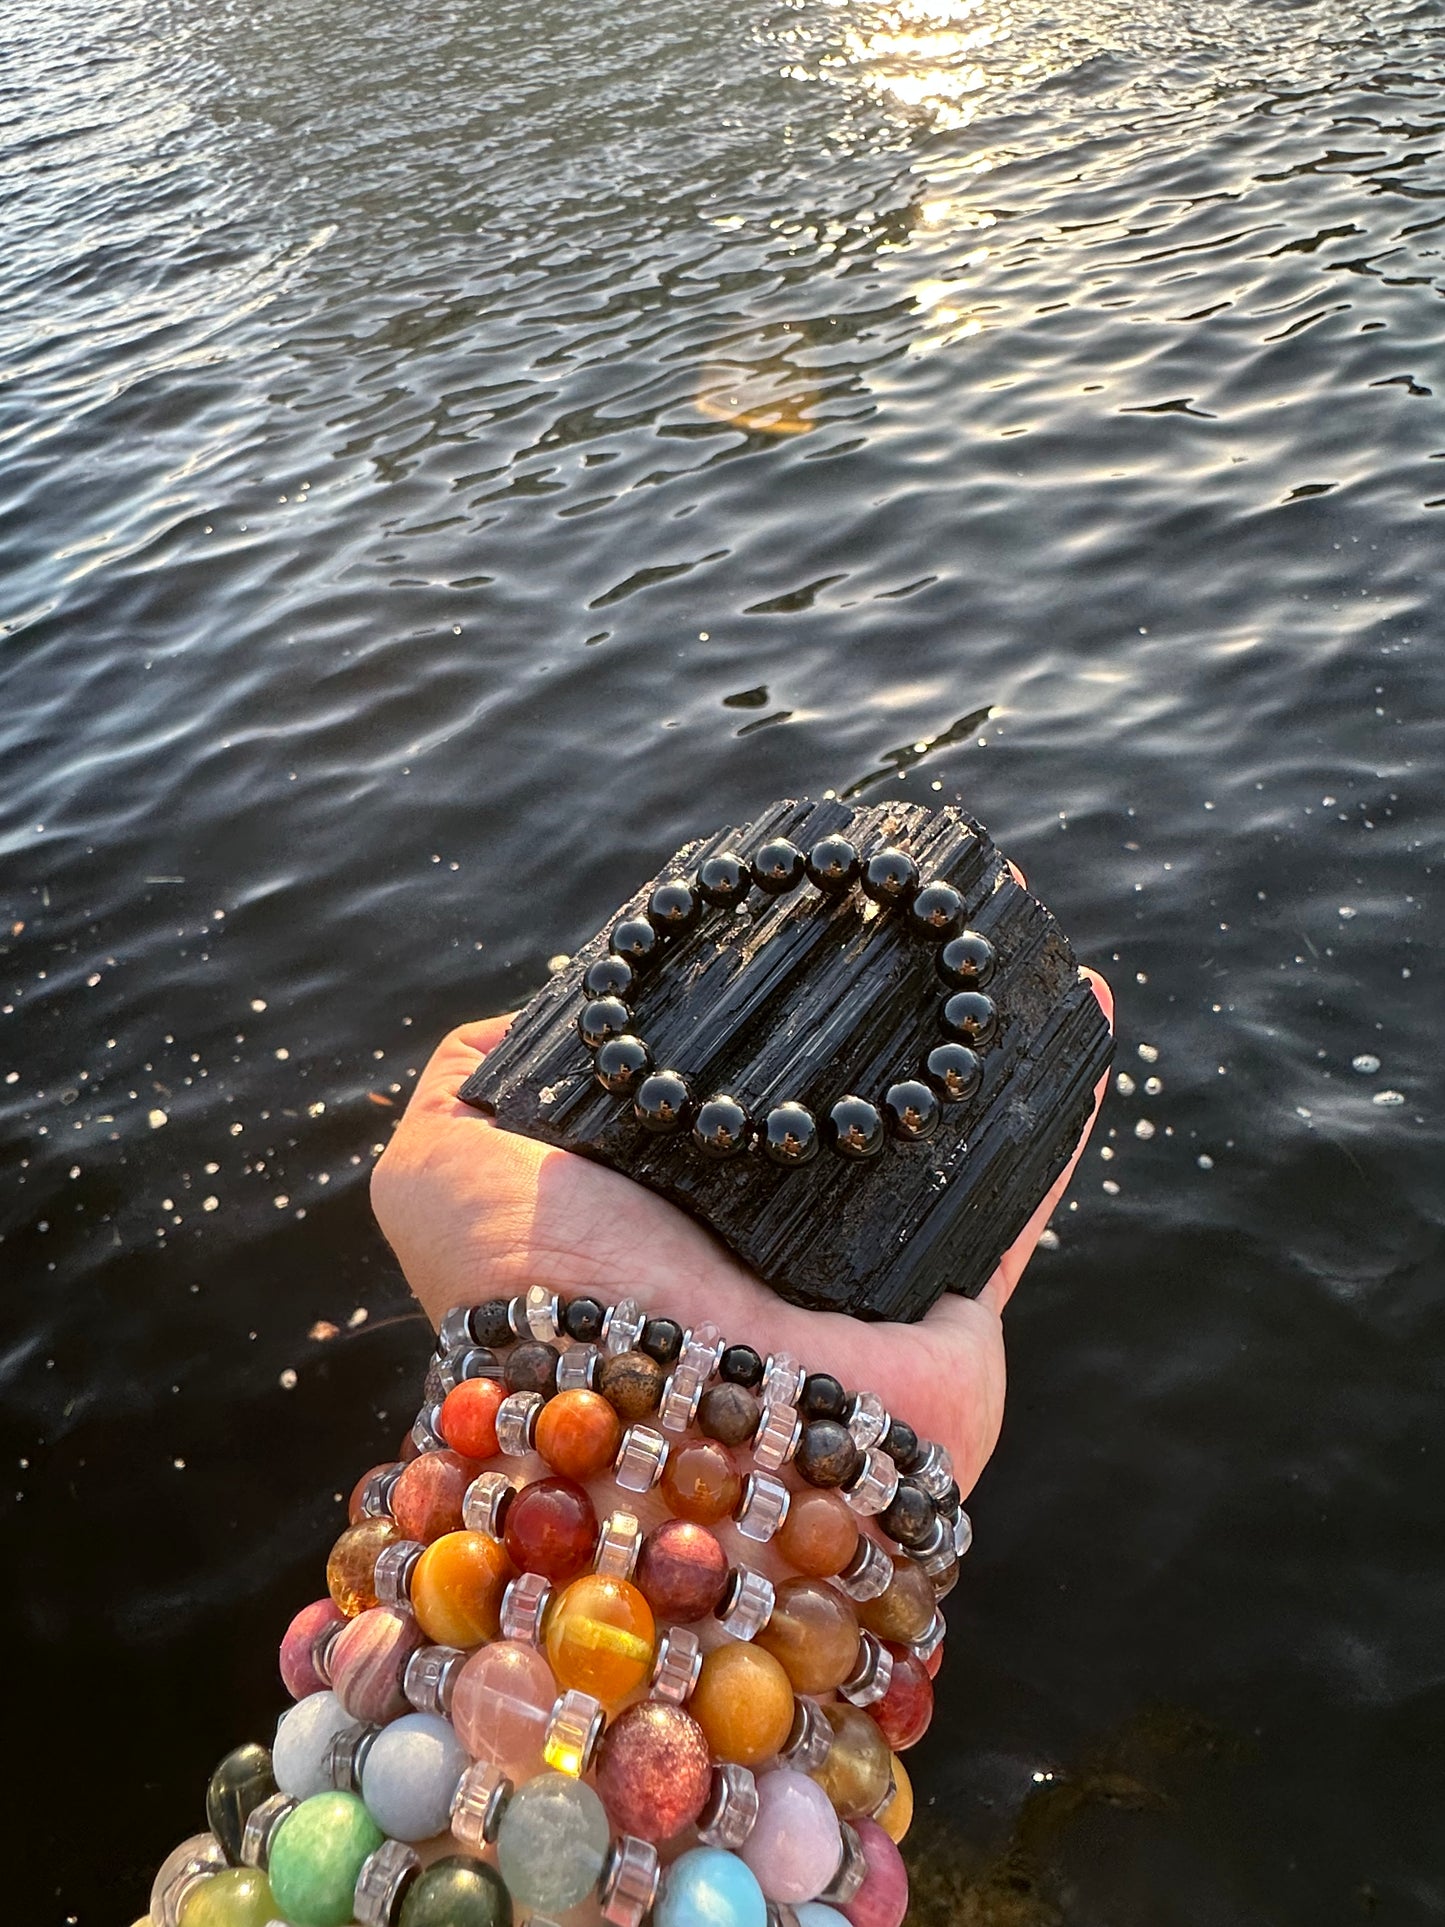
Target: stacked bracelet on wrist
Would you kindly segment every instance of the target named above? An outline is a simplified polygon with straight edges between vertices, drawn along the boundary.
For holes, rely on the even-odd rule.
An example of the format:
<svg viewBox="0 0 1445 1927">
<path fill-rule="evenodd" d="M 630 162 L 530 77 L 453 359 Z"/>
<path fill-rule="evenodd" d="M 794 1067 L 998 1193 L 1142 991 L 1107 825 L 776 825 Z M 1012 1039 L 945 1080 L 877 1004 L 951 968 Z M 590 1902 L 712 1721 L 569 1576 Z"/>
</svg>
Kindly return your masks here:
<svg viewBox="0 0 1445 1927">
<path fill-rule="evenodd" d="M 794 1926 L 899 1927 L 908 1893 L 898 1848 L 913 1802 L 900 1755 L 927 1730 L 945 1626 L 939 1607 L 972 1535 L 946 1452 L 829 1376 L 642 1312 L 634 1302 L 563 1301 L 539 1288 L 448 1314 L 405 1458 L 364 1475 L 327 1565 L 328 1596 L 298 1613 L 281 1644 L 281 1677 L 297 1703 L 282 1718 L 272 1750 L 243 1746 L 219 1766 L 207 1794 L 208 1833 L 183 1843 L 160 1870 L 151 1899 L 152 1927 L 498 1927 L 550 1920 L 590 1899 L 609 1927 Z M 611 1477 L 624 1497 L 599 1511 L 587 1486 Z M 416 1848 L 449 1833 L 441 1860 Z M 755 1563 L 767 1544 L 771 1577 Z"/>
</svg>

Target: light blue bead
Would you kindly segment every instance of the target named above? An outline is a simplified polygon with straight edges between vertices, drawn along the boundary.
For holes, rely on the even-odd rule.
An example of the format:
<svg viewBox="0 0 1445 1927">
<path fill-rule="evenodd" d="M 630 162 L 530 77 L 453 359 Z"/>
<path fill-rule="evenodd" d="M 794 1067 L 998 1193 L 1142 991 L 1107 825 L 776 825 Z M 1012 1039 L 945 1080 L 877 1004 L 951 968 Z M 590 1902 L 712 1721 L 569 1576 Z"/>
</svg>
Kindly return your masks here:
<svg viewBox="0 0 1445 1927">
<path fill-rule="evenodd" d="M 470 1760 L 448 1721 L 432 1715 L 412 1713 L 391 1723 L 375 1736 L 361 1771 L 361 1793 L 367 1807 L 382 1832 L 403 1842 L 428 1840 L 448 1829 L 451 1797 Z"/>
<path fill-rule="evenodd" d="M 798 1927 L 850 1927 L 844 1915 L 821 1902 L 813 1901 L 795 1907 L 794 1912 Z"/>
<path fill-rule="evenodd" d="M 723 1850 L 703 1847 L 690 1850 L 679 1857 L 664 1874 L 662 1895 L 653 1913 L 654 1927 L 767 1927 L 767 1905 L 761 1888 L 750 1869 L 736 1855 Z"/>
</svg>

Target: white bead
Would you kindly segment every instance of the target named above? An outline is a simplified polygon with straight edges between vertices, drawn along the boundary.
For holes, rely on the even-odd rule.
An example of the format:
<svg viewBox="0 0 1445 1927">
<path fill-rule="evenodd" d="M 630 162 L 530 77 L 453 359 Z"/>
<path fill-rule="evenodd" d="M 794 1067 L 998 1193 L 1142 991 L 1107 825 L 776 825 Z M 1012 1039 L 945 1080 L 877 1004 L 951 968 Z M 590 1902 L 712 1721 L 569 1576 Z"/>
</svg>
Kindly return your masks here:
<svg viewBox="0 0 1445 1927">
<path fill-rule="evenodd" d="M 351 1718 L 332 1691 L 308 1695 L 289 1709 L 280 1719 L 272 1751 L 273 1774 L 281 1791 L 300 1801 L 327 1790 L 326 1764 L 331 1744 L 338 1734 L 359 1724 Z"/>
<path fill-rule="evenodd" d="M 373 1740 L 361 1771 L 361 1794 L 376 1824 L 389 1836 L 409 1843 L 429 1839 L 447 1829 L 455 1789 L 470 1760 L 448 1721 L 432 1714 L 410 1713 L 385 1726 Z"/>
</svg>

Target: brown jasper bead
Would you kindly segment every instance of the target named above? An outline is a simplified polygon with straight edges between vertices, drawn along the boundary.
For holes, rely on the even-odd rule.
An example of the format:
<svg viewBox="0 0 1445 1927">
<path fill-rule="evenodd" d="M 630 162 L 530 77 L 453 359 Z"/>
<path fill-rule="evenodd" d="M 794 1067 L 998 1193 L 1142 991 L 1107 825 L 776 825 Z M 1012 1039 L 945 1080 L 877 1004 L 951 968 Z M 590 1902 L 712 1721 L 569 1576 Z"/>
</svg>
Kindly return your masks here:
<svg viewBox="0 0 1445 1927">
<path fill-rule="evenodd" d="M 740 1385 L 723 1382 L 713 1386 L 702 1396 L 697 1415 L 697 1425 L 704 1434 L 728 1446 L 744 1445 L 754 1437 L 761 1414 L 761 1402 L 755 1395 Z"/>
<path fill-rule="evenodd" d="M 833 1729 L 833 1744 L 826 1759 L 811 1775 L 821 1785 L 841 1818 L 854 1819 L 871 1815 L 887 1796 L 893 1760 L 888 1745 L 876 1723 L 863 1711 L 846 1703 L 825 1704 L 823 1711 Z"/>
<path fill-rule="evenodd" d="M 711 1439 L 687 1439 L 672 1446 L 660 1482 L 660 1490 L 674 1516 L 709 1526 L 732 1515 L 742 1494 L 742 1477 L 729 1448 Z"/>
<path fill-rule="evenodd" d="M 349 1527 L 337 1539 L 328 1558 L 326 1573 L 328 1591 L 341 1612 L 350 1618 L 379 1605 L 374 1585 L 374 1571 L 377 1555 L 401 1537 L 390 1518 L 373 1518 Z"/>
<path fill-rule="evenodd" d="M 644 1420 L 656 1410 L 660 1401 L 666 1370 L 657 1362 L 641 1352 L 629 1352 L 607 1357 L 600 1368 L 597 1388 L 626 1423 Z"/>
<path fill-rule="evenodd" d="M 634 1581 L 658 1618 L 688 1624 L 706 1617 L 718 1605 L 728 1581 L 729 1563 L 720 1543 L 707 1526 L 673 1518 L 654 1528 L 643 1542 Z"/>
<path fill-rule="evenodd" d="M 814 1419 L 805 1425 L 795 1458 L 795 1465 L 801 1477 L 815 1487 L 834 1488 L 844 1485 L 857 1472 L 861 1455 L 846 1426 L 835 1418 Z"/>
<path fill-rule="evenodd" d="M 846 1568 L 858 1547 L 859 1529 L 855 1516 L 839 1494 L 817 1489 L 796 1492 L 775 1542 L 784 1561 L 801 1575 L 819 1578 L 834 1577 Z"/>
<path fill-rule="evenodd" d="M 424 1453 L 405 1467 L 397 1479 L 390 1498 L 391 1513 L 403 1538 L 425 1544 L 463 1527 L 462 1507 L 465 1490 L 481 1470 L 480 1464 L 448 1449 Z"/>
<path fill-rule="evenodd" d="M 558 1354 L 553 1347 L 540 1341 L 525 1341 L 515 1346 L 507 1355 L 505 1365 L 505 1379 L 508 1389 L 513 1392 L 536 1391 L 549 1398 L 556 1389 Z"/>
<path fill-rule="evenodd" d="M 766 1626 L 756 1636 L 756 1644 L 773 1655 L 783 1667 L 797 1693 L 820 1694 L 835 1690 L 855 1670 L 859 1641 L 858 1622 L 849 1602 L 835 1589 L 814 1578 L 795 1578 L 778 1585 L 773 1611 Z"/>
<path fill-rule="evenodd" d="M 881 1639 L 906 1645 L 921 1638 L 932 1623 L 936 1605 L 936 1596 L 931 1582 L 920 1566 L 905 1558 L 895 1558 L 893 1579 L 882 1595 L 858 1607 L 858 1617 L 862 1624 Z"/>
</svg>

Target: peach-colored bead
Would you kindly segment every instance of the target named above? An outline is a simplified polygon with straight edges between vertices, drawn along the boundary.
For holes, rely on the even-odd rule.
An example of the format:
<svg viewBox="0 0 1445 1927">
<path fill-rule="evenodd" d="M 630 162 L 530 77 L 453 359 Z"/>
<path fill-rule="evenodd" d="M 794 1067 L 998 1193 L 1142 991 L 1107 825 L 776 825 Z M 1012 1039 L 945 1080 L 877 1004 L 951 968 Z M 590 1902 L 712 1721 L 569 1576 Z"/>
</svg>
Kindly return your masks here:
<svg viewBox="0 0 1445 1927">
<path fill-rule="evenodd" d="M 788 1513 L 775 1542 L 781 1556 L 797 1573 L 814 1578 L 831 1578 L 845 1569 L 857 1548 L 859 1530 L 854 1513 L 837 1493 L 826 1490 L 806 1490 L 794 1493 Z"/>
<path fill-rule="evenodd" d="M 774 1756 L 787 1740 L 794 1713 L 794 1691 L 782 1666 L 772 1655 L 750 1643 L 730 1642 L 707 1653 L 688 1710 L 705 1732 L 712 1751 L 723 1761 L 754 1767 Z"/>
<path fill-rule="evenodd" d="M 518 1785 L 541 1770 L 546 1725 L 557 1696 L 557 1685 L 544 1655 L 535 1648 L 516 1641 L 497 1641 L 476 1651 L 458 1673 L 450 1716 L 458 1736 L 472 1758 L 494 1764 Z"/>
<path fill-rule="evenodd" d="M 755 1642 L 779 1661 L 797 1692 L 813 1695 L 834 1691 L 853 1671 L 858 1657 L 859 1629 L 850 1603 L 835 1589 L 819 1579 L 795 1578 L 778 1585 L 773 1611 L 766 1626 L 758 1634 Z"/>
</svg>

